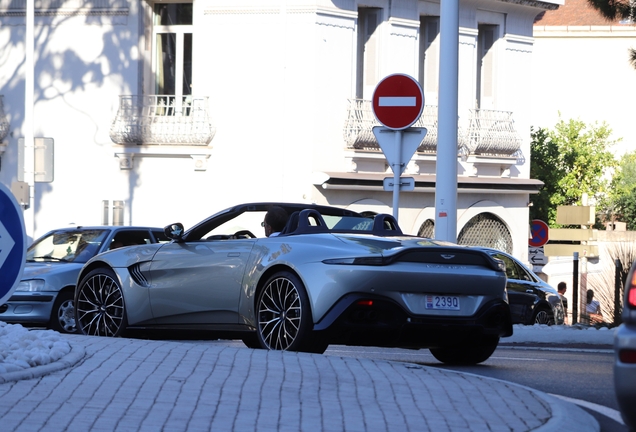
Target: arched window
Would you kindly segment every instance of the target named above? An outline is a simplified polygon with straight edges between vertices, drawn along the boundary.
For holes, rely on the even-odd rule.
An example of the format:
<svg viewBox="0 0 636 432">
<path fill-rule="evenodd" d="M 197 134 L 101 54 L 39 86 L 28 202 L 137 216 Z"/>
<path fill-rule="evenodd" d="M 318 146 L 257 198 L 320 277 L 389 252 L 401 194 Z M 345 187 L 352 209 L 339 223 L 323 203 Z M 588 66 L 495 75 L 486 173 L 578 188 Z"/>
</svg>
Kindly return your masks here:
<svg viewBox="0 0 636 432">
<path fill-rule="evenodd" d="M 418 237 L 433 238 L 435 233 L 434 232 L 434 221 L 430 219 L 427 219 L 420 227 L 417 234 Z"/>
<path fill-rule="evenodd" d="M 495 215 L 491 213 L 482 213 L 473 217 L 462 229 L 458 237 L 457 243 L 461 245 L 490 247 L 508 253 L 512 253 L 513 244 L 511 235 L 506 225 Z"/>
</svg>

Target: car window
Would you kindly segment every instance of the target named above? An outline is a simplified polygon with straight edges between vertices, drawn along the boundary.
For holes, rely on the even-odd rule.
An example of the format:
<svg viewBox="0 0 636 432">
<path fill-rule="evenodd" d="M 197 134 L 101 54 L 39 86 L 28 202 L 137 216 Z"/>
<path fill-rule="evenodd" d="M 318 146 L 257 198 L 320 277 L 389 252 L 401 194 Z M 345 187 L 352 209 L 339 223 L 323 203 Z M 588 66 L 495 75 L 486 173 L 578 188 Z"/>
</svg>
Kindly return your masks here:
<svg viewBox="0 0 636 432">
<path fill-rule="evenodd" d="M 216 227 L 202 236 L 202 240 L 209 240 L 224 239 L 240 231 L 249 231 L 256 237 L 265 237 L 264 229 L 261 224 L 264 220 L 267 211 L 248 211 L 240 214 L 234 218 Z"/>
<path fill-rule="evenodd" d="M 171 241 L 171 239 L 167 237 L 163 231 L 161 230 L 153 230 L 152 233 L 158 243 L 166 243 Z"/>
<path fill-rule="evenodd" d="M 518 277 L 522 280 L 536 282 L 535 277 L 534 279 L 530 273 L 529 273 L 527 269 L 522 266 L 518 266 L 519 268 L 519 273 L 520 277 Z"/>
<path fill-rule="evenodd" d="M 503 261 L 506 267 L 506 274 L 508 279 L 519 280 L 519 271 L 518 267 L 514 261 L 506 255 L 500 254 L 493 254 L 492 256 Z"/>
<path fill-rule="evenodd" d="M 109 234 L 109 230 L 91 229 L 72 229 L 70 230 L 64 230 L 54 231 L 37 240 L 34 244 L 29 247 L 26 257 L 26 261 L 47 261 L 78 262 L 82 263 L 87 261 L 99 252 L 102 244 Z"/>
<path fill-rule="evenodd" d="M 149 244 L 154 243 L 154 241 L 149 231 L 147 230 L 123 230 L 118 232 L 117 232 L 111 241 L 109 248 L 110 250 L 128 246 Z"/>
</svg>

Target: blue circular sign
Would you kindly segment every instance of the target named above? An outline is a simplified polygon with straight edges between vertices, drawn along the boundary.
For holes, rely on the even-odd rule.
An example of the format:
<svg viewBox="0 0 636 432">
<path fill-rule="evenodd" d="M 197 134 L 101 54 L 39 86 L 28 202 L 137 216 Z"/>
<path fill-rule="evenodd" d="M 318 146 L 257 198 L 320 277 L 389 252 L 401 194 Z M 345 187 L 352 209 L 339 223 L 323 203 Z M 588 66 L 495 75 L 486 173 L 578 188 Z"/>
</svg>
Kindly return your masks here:
<svg viewBox="0 0 636 432">
<path fill-rule="evenodd" d="M 535 247 L 539 247 L 543 246 L 548 242 L 549 236 L 549 229 L 548 224 L 541 220 L 533 219 L 531 225 L 531 238 L 529 241 L 529 246 Z"/>
<path fill-rule="evenodd" d="M 0 294 L 0 305 L 4 304 L 10 297 L 21 278 L 26 259 L 27 240 L 22 210 L 16 200 L 12 193 L 4 184 L 0 183 Z"/>
</svg>

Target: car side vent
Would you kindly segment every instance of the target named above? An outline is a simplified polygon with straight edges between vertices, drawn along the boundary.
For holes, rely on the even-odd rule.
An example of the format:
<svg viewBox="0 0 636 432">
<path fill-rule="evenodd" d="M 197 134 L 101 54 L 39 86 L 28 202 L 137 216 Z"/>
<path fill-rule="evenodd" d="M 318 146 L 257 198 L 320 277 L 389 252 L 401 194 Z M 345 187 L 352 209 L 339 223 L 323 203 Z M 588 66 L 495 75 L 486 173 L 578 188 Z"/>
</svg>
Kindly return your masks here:
<svg viewBox="0 0 636 432">
<path fill-rule="evenodd" d="M 135 283 L 141 286 L 146 287 L 150 287 L 150 282 L 146 277 L 143 272 L 147 267 L 148 263 L 138 263 L 128 268 L 131 276 Z"/>
</svg>

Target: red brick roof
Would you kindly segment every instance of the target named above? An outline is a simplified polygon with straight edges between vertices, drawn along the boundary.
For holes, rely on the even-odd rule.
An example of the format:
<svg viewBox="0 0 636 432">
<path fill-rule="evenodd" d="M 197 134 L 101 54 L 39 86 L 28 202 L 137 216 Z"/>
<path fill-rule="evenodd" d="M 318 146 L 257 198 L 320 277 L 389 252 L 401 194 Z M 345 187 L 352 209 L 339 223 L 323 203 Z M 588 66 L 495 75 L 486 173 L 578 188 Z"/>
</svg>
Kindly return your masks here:
<svg viewBox="0 0 636 432">
<path fill-rule="evenodd" d="M 535 19 L 534 25 L 549 26 L 580 26 L 601 25 L 605 26 L 613 24 L 613 22 L 605 18 L 585 0 L 565 0 L 565 4 L 554 10 L 546 11 L 538 15 Z"/>
</svg>

